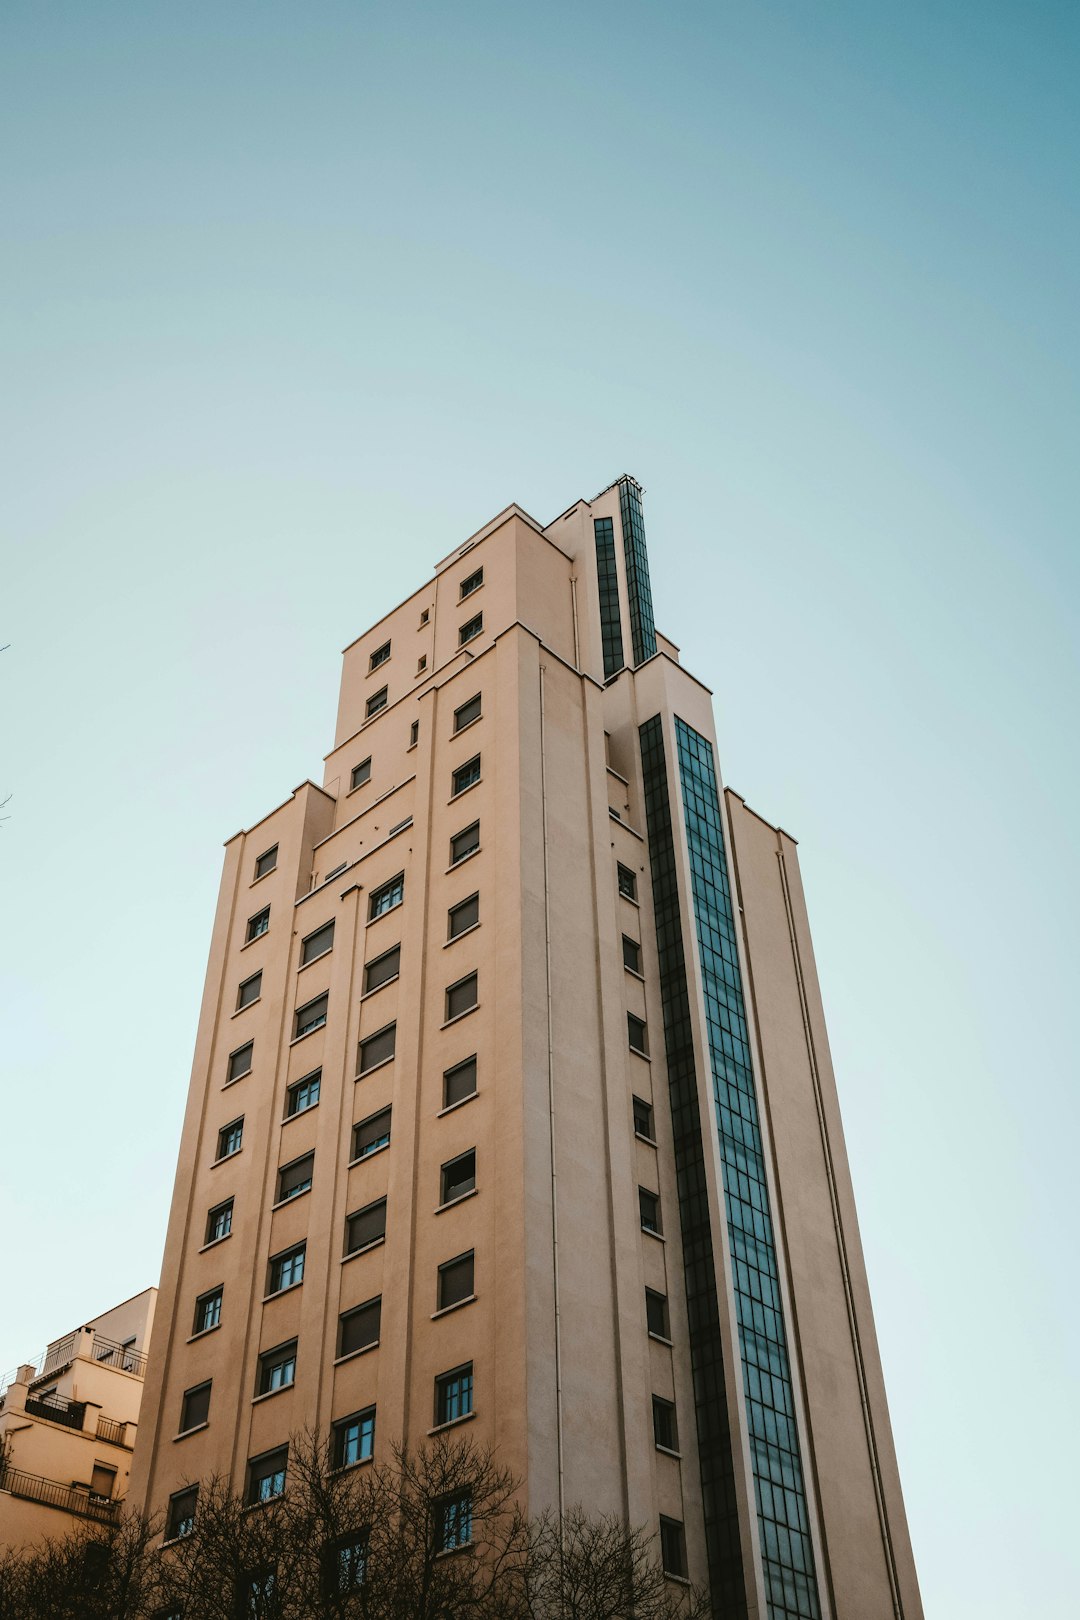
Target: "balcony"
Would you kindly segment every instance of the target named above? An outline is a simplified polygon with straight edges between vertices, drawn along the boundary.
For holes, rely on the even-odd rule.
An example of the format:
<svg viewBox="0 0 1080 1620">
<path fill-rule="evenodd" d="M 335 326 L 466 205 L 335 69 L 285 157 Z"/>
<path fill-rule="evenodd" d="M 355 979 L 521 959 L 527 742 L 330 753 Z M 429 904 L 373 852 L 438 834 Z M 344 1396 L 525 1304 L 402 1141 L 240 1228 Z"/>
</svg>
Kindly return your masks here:
<svg viewBox="0 0 1080 1620">
<path fill-rule="evenodd" d="M 95 1334 L 93 1338 L 92 1354 L 94 1361 L 102 1365 L 109 1366 L 144 1379 L 147 1361 L 146 1355 L 120 1343 Z"/>
<path fill-rule="evenodd" d="M 71 1401 L 55 1393 L 43 1396 L 28 1396 L 25 1402 L 25 1410 L 28 1415 L 35 1416 L 75 1429 L 80 1430 L 84 1427 L 86 1403 Z"/>
<path fill-rule="evenodd" d="M 11 1467 L 0 1468 L 0 1491 L 6 1491 L 14 1496 L 60 1509 L 68 1513 L 109 1524 L 115 1523 L 120 1509 L 119 1501 L 93 1494 L 86 1486 L 67 1485 Z"/>
</svg>

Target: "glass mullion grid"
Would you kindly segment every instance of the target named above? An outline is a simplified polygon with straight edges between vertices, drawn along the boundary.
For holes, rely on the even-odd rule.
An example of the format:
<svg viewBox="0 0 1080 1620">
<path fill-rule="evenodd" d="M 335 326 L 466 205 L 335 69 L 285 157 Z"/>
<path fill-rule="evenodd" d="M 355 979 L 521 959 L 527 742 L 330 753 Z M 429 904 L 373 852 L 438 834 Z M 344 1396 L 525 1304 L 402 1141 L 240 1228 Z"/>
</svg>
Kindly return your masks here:
<svg viewBox="0 0 1080 1620">
<path fill-rule="evenodd" d="M 625 664 L 613 522 L 611 518 L 594 519 L 594 529 L 597 563 L 599 599 L 605 679 L 611 679 Z"/>
<path fill-rule="evenodd" d="M 653 656 L 657 650 L 656 637 L 640 487 L 632 480 L 625 477 L 618 482 L 631 634 L 635 667 Z"/>
<path fill-rule="evenodd" d="M 675 725 L 691 873 L 691 886 L 702 975 L 748 1424 L 769 1620 L 819 1620 L 820 1610 L 799 1445 L 775 1245 L 744 1004 L 714 762 L 710 743 L 676 716 Z"/>
</svg>

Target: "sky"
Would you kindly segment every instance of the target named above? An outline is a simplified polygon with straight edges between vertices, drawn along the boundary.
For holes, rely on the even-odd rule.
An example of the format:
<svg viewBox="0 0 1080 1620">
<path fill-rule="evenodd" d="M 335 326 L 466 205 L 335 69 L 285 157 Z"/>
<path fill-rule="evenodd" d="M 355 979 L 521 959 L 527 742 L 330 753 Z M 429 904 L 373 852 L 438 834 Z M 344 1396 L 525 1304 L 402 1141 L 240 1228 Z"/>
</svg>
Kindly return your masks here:
<svg viewBox="0 0 1080 1620">
<path fill-rule="evenodd" d="M 320 772 L 332 739 L 340 650 L 510 500 L 546 522 L 628 470 L 643 482 L 657 622 L 714 692 L 723 775 L 752 806 L 798 838 L 914 1551 L 930 1620 L 1074 1616 L 1080 1565 L 1072 1444 L 1078 1425 L 1076 944 L 1078 343 L 1077 312 L 1080 11 L 1068 3 L 582 4 L 251 3 L 7 3 L 0 17 L 0 799 L 2 1101 L 0 1372 L 157 1279 L 224 841 Z"/>
</svg>

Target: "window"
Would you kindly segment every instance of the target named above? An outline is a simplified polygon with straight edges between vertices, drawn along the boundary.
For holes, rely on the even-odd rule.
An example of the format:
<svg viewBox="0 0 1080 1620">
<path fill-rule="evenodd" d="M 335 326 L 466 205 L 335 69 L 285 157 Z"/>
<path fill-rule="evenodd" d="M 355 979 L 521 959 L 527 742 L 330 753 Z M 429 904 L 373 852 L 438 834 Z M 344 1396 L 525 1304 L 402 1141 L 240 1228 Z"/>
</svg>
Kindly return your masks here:
<svg viewBox="0 0 1080 1620">
<path fill-rule="evenodd" d="M 311 1152 L 280 1168 L 278 1174 L 276 1203 L 280 1203 L 303 1193 L 310 1189 L 312 1181 L 314 1153 Z"/>
<path fill-rule="evenodd" d="M 661 1559 L 664 1573 L 685 1580 L 687 1573 L 684 1528 L 681 1522 L 660 1516 Z"/>
<path fill-rule="evenodd" d="M 278 1614 L 276 1582 L 276 1574 L 272 1567 L 244 1572 L 239 1578 L 237 1585 L 237 1614 L 240 1620 L 267 1620 Z"/>
<path fill-rule="evenodd" d="M 360 1122 L 354 1127 L 353 1140 L 353 1161 L 363 1158 L 388 1145 L 391 1138 L 391 1108 L 387 1107 Z"/>
<path fill-rule="evenodd" d="M 466 1545 L 471 1541 L 471 1492 L 467 1489 L 441 1499 L 436 1503 L 435 1526 L 436 1551 L 446 1551 Z"/>
<path fill-rule="evenodd" d="M 207 1381 L 185 1391 L 183 1397 L 179 1433 L 186 1433 L 207 1423 L 212 1385 L 212 1381 Z"/>
<path fill-rule="evenodd" d="M 336 1593 L 343 1596 L 359 1590 L 365 1579 L 369 1540 L 369 1533 L 366 1529 L 359 1532 L 341 1537 L 328 1544 L 326 1552 L 325 1578 L 328 1595 Z"/>
<path fill-rule="evenodd" d="M 376 1409 L 371 1407 L 333 1424 L 333 1455 L 335 1468 L 346 1468 L 371 1458 L 373 1454 Z"/>
<path fill-rule="evenodd" d="M 475 1148 L 441 1166 L 441 1205 L 444 1206 L 474 1190 L 476 1185 L 475 1164 Z"/>
<path fill-rule="evenodd" d="M 416 720 L 411 723 L 410 732 L 410 747 L 414 747 L 418 744 L 420 720 Z"/>
<path fill-rule="evenodd" d="M 321 1068 L 288 1086 L 286 1101 L 286 1117 L 290 1118 L 316 1105 L 320 1099 L 321 1081 Z"/>
<path fill-rule="evenodd" d="M 227 1066 L 227 1084 L 238 1079 L 251 1072 L 253 1051 L 253 1042 L 249 1041 L 243 1046 L 230 1054 Z"/>
<path fill-rule="evenodd" d="M 255 864 L 255 879 L 257 880 L 267 875 L 276 868 L 278 857 L 278 846 L 276 845 L 257 857 Z"/>
<path fill-rule="evenodd" d="M 361 1040 L 359 1045 L 358 1077 L 394 1057 L 396 1044 L 396 1024 L 390 1024 L 381 1030 Z"/>
<path fill-rule="evenodd" d="M 386 707 L 388 700 L 388 689 L 384 687 L 367 699 L 365 707 L 365 717 L 369 719 Z"/>
<path fill-rule="evenodd" d="M 329 952 L 333 948 L 335 924 L 332 920 L 302 939 L 300 958 L 302 965 L 306 965 Z"/>
<path fill-rule="evenodd" d="M 633 1102 L 634 1133 L 650 1142 L 654 1141 L 653 1109 L 651 1104 L 634 1095 Z"/>
<path fill-rule="evenodd" d="M 322 882 L 328 882 L 341 873 L 345 871 L 348 862 L 343 861 L 328 872 Z"/>
<path fill-rule="evenodd" d="M 463 580 L 460 587 L 459 600 L 463 600 L 472 594 L 484 584 L 484 569 L 480 567 Z"/>
<path fill-rule="evenodd" d="M 639 1202 L 640 1222 L 643 1230 L 656 1234 L 662 1234 L 662 1229 L 660 1222 L 660 1204 L 658 1195 L 646 1189 L 639 1187 Z"/>
<path fill-rule="evenodd" d="M 297 1341 L 293 1339 L 259 1355 L 256 1393 L 261 1396 L 292 1386 L 295 1380 L 295 1372 Z"/>
<path fill-rule="evenodd" d="M 464 645 L 481 634 L 483 629 L 483 613 L 475 616 L 460 627 L 459 632 L 459 645 Z"/>
<path fill-rule="evenodd" d="M 243 1126 L 243 1116 L 218 1130 L 216 1163 L 234 1154 L 240 1150 L 242 1144 Z"/>
<path fill-rule="evenodd" d="M 445 1021 L 449 1021 L 475 1008 L 478 1003 L 478 974 L 472 973 L 449 987 L 446 992 L 445 1005 Z"/>
<path fill-rule="evenodd" d="M 477 821 L 453 836 L 450 845 L 450 863 L 452 866 L 480 848 L 480 823 Z"/>
<path fill-rule="evenodd" d="M 670 1336 L 667 1298 L 663 1294 L 647 1288 L 645 1292 L 647 1327 L 650 1334 L 661 1339 L 670 1340 Z"/>
<path fill-rule="evenodd" d="M 234 1199 L 231 1198 L 214 1207 L 208 1212 L 205 1243 L 209 1244 L 220 1240 L 228 1236 L 231 1232 Z"/>
<path fill-rule="evenodd" d="M 426 608 L 421 611 L 420 618 L 420 625 L 421 627 L 427 624 L 430 618 L 430 608 Z"/>
<path fill-rule="evenodd" d="M 631 938 L 624 935 L 622 941 L 624 967 L 637 974 L 641 975 L 641 948 L 639 943 Z"/>
<path fill-rule="evenodd" d="M 387 1200 L 383 1198 L 346 1217 L 345 1256 L 351 1256 L 382 1241 L 385 1237 Z"/>
<path fill-rule="evenodd" d="M 239 987 L 237 1003 L 237 1010 L 242 1010 L 261 997 L 261 988 L 262 972 L 260 971 L 241 983 Z"/>
<path fill-rule="evenodd" d="M 91 1479 L 89 1488 L 90 1496 L 108 1500 L 112 1498 L 115 1486 L 117 1469 L 95 1462 L 92 1466 Z"/>
<path fill-rule="evenodd" d="M 324 993 L 298 1008 L 295 1017 L 295 1029 L 294 1038 L 300 1038 L 323 1026 L 327 1022 L 328 1000 L 328 993 Z"/>
<path fill-rule="evenodd" d="M 391 653 L 391 642 L 388 641 L 371 653 L 369 664 L 369 672 L 373 671 L 389 660 Z"/>
<path fill-rule="evenodd" d="M 165 1541 L 171 1541 L 188 1535 L 193 1531 L 198 1492 L 198 1487 L 192 1485 L 170 1496 L 166 1518 Z"/>
<path fill-rule="evenodd" d="M 470 1415 L 473 1411 L 473 1369 L 471 1361 L 437 1377 L 435 1383 L 435 1421 L 437 1425 L 449 1423 Z"/>
<path fill-rule="evenodd" d="M 355 790 L 370 780 L 371 772 L 371 758 L 370 756 L 353 767 L 351 773 L 351 782 L 350 791 Z"/>
<path fill-rule="evenodd" d="M 674 1452 L 678 1451 L 678 1442 L 675 1405 L 671 1402 L 653 1394 L 652 1403 L 654 1442 L 657 1447 Z"/>
<path fill-rule="evenodd" d="M 479 921 L 479 894 L 475 894 L 450 909 L 448 915 L 448 939 L 453 939 L 477 925 Z"/>
<path fill-rule="evenodd" d="M 423 673 L 427 666 L 427 655 L 422 655 L 418 658 L 417 665 L 417 675 Z"/>
<path fill-rule="evenodd" d="M 400 968 L 400 944 L 364 965 L 364 993 L 369 993 L 399 976 Z"/>
<path fill-rule="evenodd" d="M 372 892 L 369 901 L 369 921 L 379 917 L 402 903 L 404 884 L 403 872 Z"/>
<path fill-rule="evenodd" d="M 381 1321 L 381 1296 L 377 1296 L 358 1307 L 341 1315 L 339 1321 L 338 1357 L 343 1357 L 373 1346 L 379 1342 Z"/>
<path fill-rule="evenodd" d="M 270 916 L 270 907 L 268 906 L 247 920 L 246 941 L 251 942 L 268 932 Z"/>
<path fill-rule="evenodd" d="M 630 1048 L 642 1056 L 648 1056 L 647 1029 L 644 1021 L 629 1012 L 627 1016 L 628 1039 Z"/>
<path fill-rule="evenodd" d="M 474 1294 L 474 1252 L 470 1251 L 438 1266 L 437 1309 L 442 1310 L 471 1298 Z"/>
<path fill-rule="evenodd" d="M 637 901 L 637 876 L 632 870 L 618 862 L 617 869 L 618 892 L 624 897 L 634 901 Z"/>
<path fill-rule="evenodd" d="M 195 1311 L 193 1331 L 196 1335 L 216 1327 L 220 1324 L 223 1287 L 219 1286 L 197 1297 Z"/>
<path fill-rule="evenodd" d="M 452 796 L 457 796 L 481 780 L 481 760 L 479 754 L 455 770 L 452 777 Z"/>
<path fill-rule="evenodd" d="M 477 694 L 454 711 L 454 734 L 461 731 L 481 717 L 482 707 L 482 699 L 481 694 Z"/>
<path fill-rule="evenodd" d="M 285 1487 L 289 1446 L 285 1445 L 251 1459 L 248 1464 L 248 1481 L 246 1499 L 249 1504 L 268 1501 L 283 1494 Z"/>
<path fill-rule="evenodd" d="M 476 1094 L 477 1088 L 477 1061 L 474 1055 L 444 1072 L 443 1107 L 447 1108 Z"/>
<path fill-rule="evenodd" d="M 303 1282 L 306 1248 L 306 1243 L 303 1242 L 271 1258 L 269 1263 L 268 1294 L 276 1294 Z"/>
</svg>

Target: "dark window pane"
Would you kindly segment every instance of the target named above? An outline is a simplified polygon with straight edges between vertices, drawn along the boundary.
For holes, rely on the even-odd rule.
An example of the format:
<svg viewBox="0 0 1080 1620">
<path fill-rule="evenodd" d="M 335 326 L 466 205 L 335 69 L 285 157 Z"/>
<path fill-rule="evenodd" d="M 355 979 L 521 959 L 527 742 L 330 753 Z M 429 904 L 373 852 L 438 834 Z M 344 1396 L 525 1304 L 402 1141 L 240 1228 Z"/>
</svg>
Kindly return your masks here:
<svg viewBox="0 0 1080 1620">
<path fill-rule="evenodd" d="M 471 1540 L 471 1491 L 465 1490 L 440 1500 L 436 1506 L 436 1547 L 440 1552 L 468 1544 Z"/>
<path fill-rule="evenodd" d="M 281 1168 L 278 1174 L 277 1202 L 281 1202 L 305 1192 L 311 1187 L 313 1170 L 314 1153 L 309 1153 Z"/>
<path fill-rule="evenodd" d="M 417 744 L 419 736 L 419 720 L 416 720 L 411 723 L 410 732 L 410 748 Z"/>
<path fill-rule="evenodd" d="M 482 633 L 483 627 L 483 614 L 478 614 L 461 626 L 459 630 L 459 645 L 464 645 Z"/>
<path fill-rule="evenodd" d="M 249 1042 L 229 1055 L 227 1071 L 227 1080 L 231 1082 L 251 1072 L 253 1051 L 253 1042 Z"/>
<path fill-rule="evenodd" d="M 270 907 L 266 907 L 247 921 L 246 940 L 250 942 L 260 937 L 269 930 Z"/>
<path fill-rule="evenodd" d="M 261 878 L 276 868 L 278 856 L 278 847 L 276 845 L 256 858 L 255 866 L 255 878 Z"/>
<path fill-rule="evenodd" d="M 369 1531 L 362 1531 L 339 1538 L 328 1545 L 326 1563 L 326 1584 L 328 1595 L 336 1594 L 345 1595 L 358 1591 L 365 1581 L 369 1541 Z"/>
<path fill-rule="evenodd" d="M 444 1073 L 444 1107 L 448 1107 L 475 1094 L 477 1089 L 477 1062 L 475 1054 Z"/>
<path fill-rule="evenodd" d="M 351 775 L 351 791 L 370 780 L 371 772 L 371 758 L 369 757 L 352 768 Z"/>
<path fill-rule="evenodd" d="M 452 939 L 479 923 L 479 895 L 474 895 L 450 909 L 448 916 L 448 937 Z"/>
<path fill-rule="evenodd" d="M 364 993 L 370 992 L 399 975 L 400 968 L 400 944 L 365 965 L 364 973 Z"/>
<path fill-rule="evenodd" d="M 198 1486 L 184 1488 L 170 1497 L 166 1519 L 165 1540 L 177 1539 L 191 1533 L 193 1529 L 198 1493 Z"/>
<path fill-rule="evenodd" d="M 339 1468 L 348 1467 L 370 1458 L 373 1454 L 376 1410 L 373 1406 L 364 1411 L 334 1423 L 333 1434 L 334 1465 Z"/>
<path fill-rule="evenodd" d="M 180 1427 L 181 1434 L 206 1423 L 209 1411 L 212 1383 L 209 1381 L 185 1391 L 183 1396 Z"/>
<path fill-rule="evenodd" d="M 345 1253 L 351 1255 L 383 1239 L 386 1231 L 386 1214 L 387 1200 L 383 1198 L 348 1216 L 346 1220 L 346 1230 Z"/>
<path fill-rule="evenodd" d="M 481 756 L 476 756 L 454 771 L 452 779 L 452 794 L 456 795 L 462 792 L 480 780 L 481 776 Z"/>
<path fill-rule="evenodd" d="M 295 1380 L 295 1370 L 297 1341 L 293 1340 L 260 1354 L 257 1387 L 257 1394 L 265 1394 L 291 1386 Z"/>
<path fill-rule="evenodd" d="M 648 1055 L 647 1030 L 645 1023 L 634 1015 L 627 1013 L 628 1038 L 631 1049 L 642 1055 Z"/>
<path fill-rule="evenodd" d="M 665 1339 L 670 1339 L 667 1297 L 653 1290 L 645 1289 L 648 1332 Z"/>
<path fill-rule="evenodd" d="M 223 1288 L 219 1287 L 197 1297 L 193 1331 L 196 1335 L 220 1324 Z"/>
<path fill-rule="evenodd" d="M 321 1087 L 321 1068 L 289 1086 L 287 1093 L 287 1117 L 291 1117 L 306 1110 L 319 1102 Z"/>
<path fill-rule="evenodd" d="M 660 1223 L 660 1208 L 658 1196 L 645 1188 L 639 1188 L 639 1209 L 642 1229 L 648 1231 L 659 1234 L 662 1230 Z"/>
<path fill-rule="evenodd" d="M 654 1140 L 653 1110 L 650 1104 L 635 1096 L 633 1100 L 634 1127 L 637 1134 L 651 1141 Z"/>
<path fill-rule="evenodd" d="M 218 1161 L 239 1151 L 242 1144 L 243 1124 L 242 1117 L 221 1128 L 218 1134 L 217 1152 L 216 1157 Z"/>
<path fill-rule="evenodd" d="M 288 1453 L 287 1445 L 251 1459 L 248 1465 L 248 1479 L 247 1502 L 254 1503 L 270 1500 L 282 1494 L 285 1487 Z"/>
<path fill-rule="evenodd" d="M 370 718 L 387 706 L 388 696 L 388 691 L 385 686 L 367 699 L 365 707 L 366 718 Z"/>
<path fill-rule="evenodd" d="M 401 903 L 403 898 L 404 875 L 400 874 L 387 883 L 372 891 L 369 902 L 369 919 L 373 919 L 384 914 Z"/>
<path fill-rule="evenodd" d="M 481 695 L 477 694 L 454 711 L 454 733 L 459 732 L 481 716 L 482 708 L 482 700 Z"/>
<path fill-rule="evenodd" d="M 206 1243 L 214 1242 L 229 1235 L 231 1231 L 233 1208 L 233 1199 L 229 1199 L 214 1207 L 208 1212 Z"/>
<path fill-rule="evenodd" d="M 480 822 L 475 822 L 469 827 L 462 830 L 451 839 L 450 852 L 450 864 L 452 865 L 469 855 L 480 847 Z"/>
<path fill-rule="evenodd" d="M 656 1445 L 672 1451 L 678 1451 L 678 1442 L 675 1409 L 673 1403 L 654 1395 L 652 1399 L 654 1440 Z"/>
<path fill-rule="evenodd" d="M 472 1363 L 468 1363 L 436 1378 L 436 1407 L 435 1422 L 441 1424 L 451 1422 L 471 1414 L 473 1410 L 473 1372 Z"/>
<path fill-rule="evenodd" d="M 392 1110 L 388 1107 L 358 1123 L 354 1128 L 353 1151 L 353 1159 L 359 1159 L 389 1144 L 391 1137 L 391 1116 Z"/>
<path fill-rule="evenodd" d="M 379 1341 L 381 1321 L 381 1295 L 354 1309 L 341 1315 L 339 1326 L 339 1341 L 338 1356 L 344 1356 L 373 1345 Z"/>
<path fill-rule="evenodd" d="M 475 1148 L 443 1165 L 441 1171 L 441 1202 L 444 1205 L 476 1188 Z"/>
<path fill-rule="evenodd" d="M 637 899 L 637 881 L 636 874 L 630 869 L 619 863 L 617 868 L 618 876 L 618 888 L 621 895 L 630 899 Z"/>
<path fill-rule="evenodd" d="M 329 951 L 333 945 L 335 924 L 333 919 L 308 936 L 302 941 L 301 952 L 301 965 L 305 965 Z"/>
<path fill-rule="evenodd" d="M 443 1309 L 473 1296 L 474 1290 L 474 1255 L 471 1251 L 439 1266 L 438 1278 L 437 1309 Z"/>
<path fill-rule="evenodd" d="M 388 641 L 378 648 L 371 654 L 369 664 L 369 672 L 379 667 L 390 659 L 391 651 L 391 642 Z"/>
<path fill-rule="evenodd" d="M 383 1029 L 362 1040 L 359 1047 L 358 1074 L 363 1074 L 394 1056 L 396 1045 L 396 1024 L 390 1024 Z"/>
<path fill-rule="evenodd" d="M 484 583 L 484 569 L 480 567 L 463 580 L 460 587 L 460 595 L 459 599 L 463 599 L 475 592 Z"/>
<path fill-rule="evenodd" d="M 665 1573 L 685 1579 L 687 1571 L 683 1523 L 660 1516 L 660 1522 L 662 1565 Z"/>
<path fill-rule="evenodd" d="M 446 1021 L 456 1017 L 476 1006 L 478 999 L 478 975 L 473 973 L 448 988 L 446 994 Z"/>
<path fill-rule="evenodd" d="M 328 993 L 323 993 L 297 1010 L 295 1018 L 295 1039 L 305 1035 L 321 1027 L 326 1023 L 328 1007 Z"/>
<path fill-rule="evenodd" d="M 268 1293 L 273 1294 L 297 1285 L 303 1280 L 306 1250 L 306 1244 L 302 1243 L 270 1259 Z"/>
<path fill-rule="evenodd" d="M 627 936 L 622 936 L 623 955 L 624 965 L 627 969 L 640 974 L 641 970 L 641 951 L 640 944 Z"/>
<path fill-rule="evenodd" d="M 261 971 L 241 983 L 238 993 L 237 1010 L 243 1009 L 258 999 L 261 993 L 261 983 L 262 975 Z"/>
</svg>

